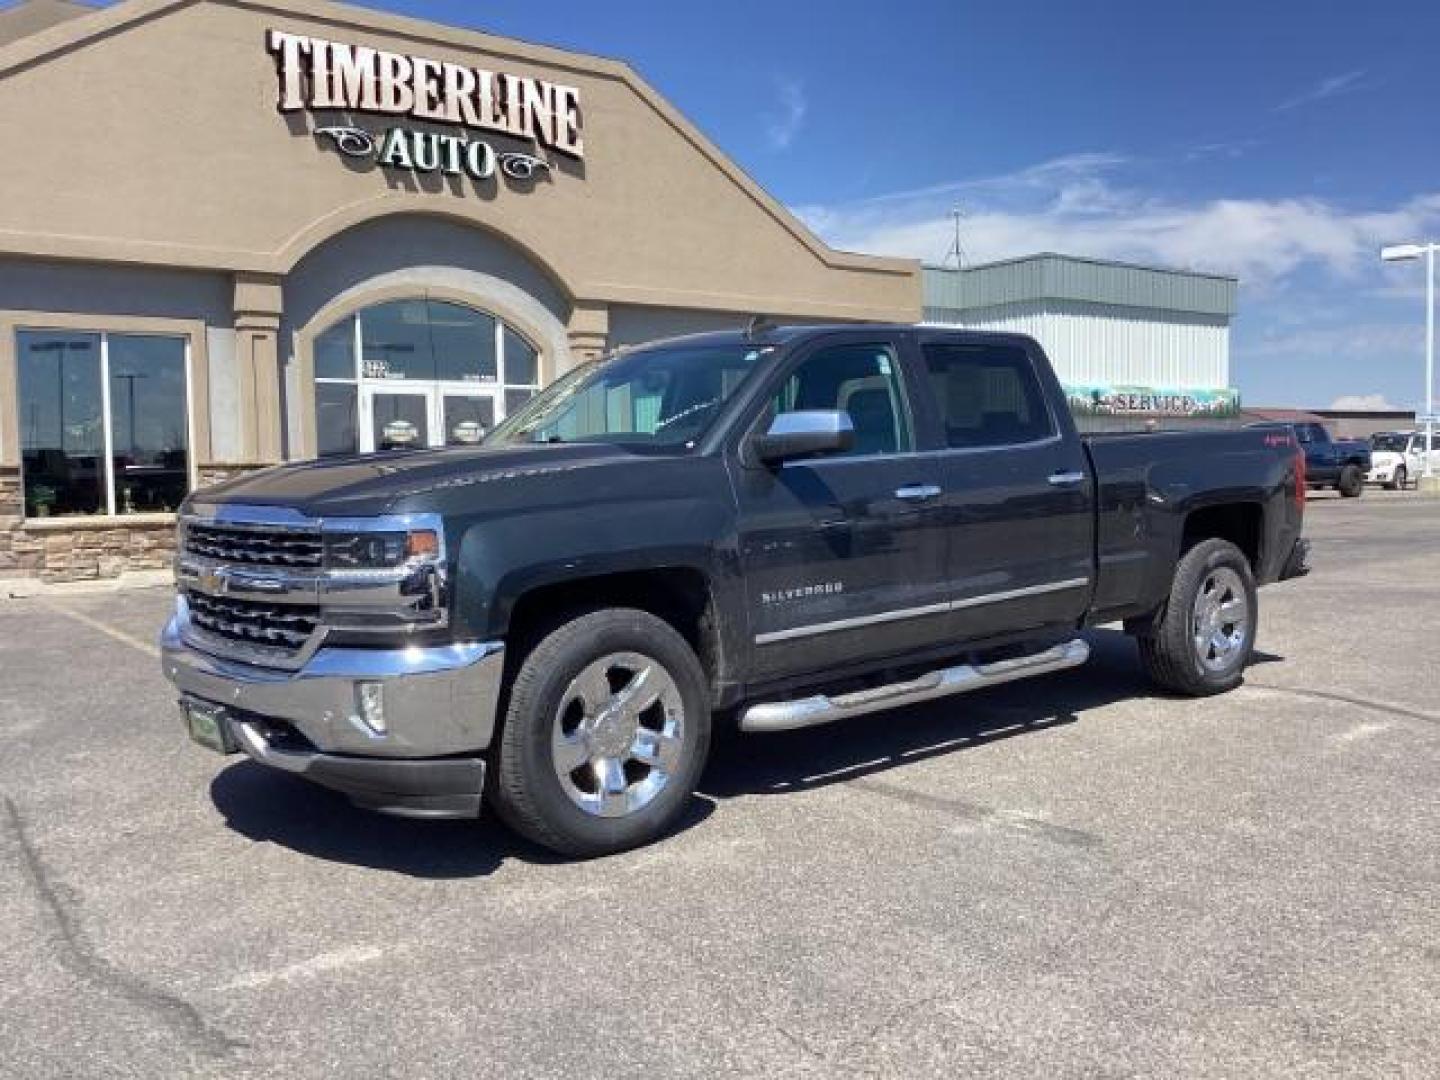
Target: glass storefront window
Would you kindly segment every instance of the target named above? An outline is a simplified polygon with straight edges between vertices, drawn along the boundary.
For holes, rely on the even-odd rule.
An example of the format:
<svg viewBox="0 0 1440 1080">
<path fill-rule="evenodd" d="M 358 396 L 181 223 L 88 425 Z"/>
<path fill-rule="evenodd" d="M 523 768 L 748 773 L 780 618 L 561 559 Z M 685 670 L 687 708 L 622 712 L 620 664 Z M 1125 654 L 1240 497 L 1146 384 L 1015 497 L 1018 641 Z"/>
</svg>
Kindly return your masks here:
<svg viewBox="0 0 1440 1080">
<path fill-rule="evenodd" d="M 18 381 L 25 511 L 32 518 L 174 511 L 188 491 L 190 473 L 187 396 L 187 344 L 183 337 L 24 330 L 17 332 Z"/>
<path fill-rule="evenodd" d="M 27 516 L 91 515 L 104 512 L 106 505 L 104 468 L 103 395 L 100 358 L 102 338 L 97 334 L 21 332 L 17 342 L 19 398 L 25 509 Z"/>
<path fill-rule="evenodd" d="M 417 300 L 382 303 L 360 312 L 362 360 L 361 375 L 367 379 L 434 380 L 436 376 L 434 354 L 431 341 L 426 302 Z"/>
<path fill-rule="evenodd" d="M 429 302 L 428 314 L 437 380 L 491 383 L 497 381 L 496 322 L 492 316 L 452 303 Z"/>
<path fill-rule="evenodd" d="M 183 338 L 113 335 L 108 338 L 113 477 L 117 513 L 164 512 L 176 510 L 189 489 L 189 462 L 186 399 L 186 347 Z"/>
<path fill-rule="evenodd" d="M 317 450 L 320 457 L 357 453 L 359 449 L 357 418 L 357 390 L 354 383 L 316 382 Z"/>
<path fill-rule="evenodd" d="M 317 337 L 314 343 L 314 366 L 316 379 L 329 379 L 354 380 L 356 376 L 355 347 L 355 320 L 353 316 L 343 320 Z"/>
<path fill-rule="evenodd" d="M 508 386 L 538 386 L 538 353 L 527 341 L 508 327 L 504 329 L 505 379 Z"/>
<path fill-rule="evenodd" d="M 383 302 L 364 309 L 326 329 L 313 340 L 317 454 L 327 456 L 406 446 L 466 445 L 477 441 L 509 413 L 521 406 L 540 390 L 540 353 L 523 335 L 487 312 L 456 303 L 435 300 L 415 299 Z M 387 402 L 386 383 L 398 393 L 400 381 L 417 397 L 404 405 L 415 416 L 382 418 L 379 409 L 399 407 Z M 396 439 L 401 418 L 415 428 L 414 439 Z"/>
</svg>

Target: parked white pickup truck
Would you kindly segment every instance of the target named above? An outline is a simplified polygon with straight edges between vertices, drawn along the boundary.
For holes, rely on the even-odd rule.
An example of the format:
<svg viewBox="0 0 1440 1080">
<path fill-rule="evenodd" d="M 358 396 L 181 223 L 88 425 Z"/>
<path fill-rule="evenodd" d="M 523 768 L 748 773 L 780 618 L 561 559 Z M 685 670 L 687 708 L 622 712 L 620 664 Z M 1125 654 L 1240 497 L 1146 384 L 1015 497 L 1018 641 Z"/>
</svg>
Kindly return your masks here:
<svg viewBox="0 0 1440 1080">
<path fill-rule="evenodd" d="M 1368 483 L 1381 484 L 1390 490 L 1402 490 L 1424 472 L 1426 456 L 1425 431 L 1376 432 L 1371 438 L 1372 464 L 1366 478 Z M 1437 433 L 1429 452 L 1432 469 L 1440 473 L 1440 433 Z"/>
</svg>

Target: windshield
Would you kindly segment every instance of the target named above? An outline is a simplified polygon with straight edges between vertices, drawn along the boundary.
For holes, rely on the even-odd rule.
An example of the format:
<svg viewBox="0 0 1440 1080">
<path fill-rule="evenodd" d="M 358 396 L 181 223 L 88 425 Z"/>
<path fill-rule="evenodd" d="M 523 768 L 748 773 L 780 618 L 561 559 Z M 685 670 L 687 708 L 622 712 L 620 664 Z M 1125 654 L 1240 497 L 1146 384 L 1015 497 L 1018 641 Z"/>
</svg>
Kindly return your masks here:
<svg viewBox="0 0 1440 1080">
<path fill-rule="evenodd" d="M 678 345 L 645 349 L 602 362 L 585 365 L 558 381 L 495 429 L 486 440 L 487 444 L 599 442 L 628 443 L 650 446 L 691 447 L 761 358 L 773 352 L 774 346 L 726 345 L 722 346 Z"/>
<path fill-rule="evenodd" d="M 1409 439 L 1409 435 L 1390 433 L 1379 433 L 1372 436 L 1371 442 L 1372 450 L 1385 452 L 1404 453 Z"/>
</svg>

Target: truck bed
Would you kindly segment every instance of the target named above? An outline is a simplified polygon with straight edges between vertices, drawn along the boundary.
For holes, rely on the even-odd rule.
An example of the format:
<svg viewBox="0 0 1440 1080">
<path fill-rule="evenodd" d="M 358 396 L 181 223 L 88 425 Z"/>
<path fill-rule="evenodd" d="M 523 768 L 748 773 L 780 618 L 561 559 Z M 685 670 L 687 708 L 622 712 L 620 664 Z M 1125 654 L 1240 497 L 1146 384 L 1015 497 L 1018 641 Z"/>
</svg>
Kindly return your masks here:
<svg viewBox="0 0 1440 1080">
<path fill-rule="evenodd" d="M 1211 429 L 1195 431 L 1162 431 L 1147 433 L 1094 433 L 1081 437 L 1096 480 L 1096 587 L 1092 604 L 1092 623 L 1110 622 L 1152 611 L 1166 596 L 1189 522 L 1193 528 L 1193 516 L 1226 503 L 1227 525 L 1242 548 L 1251 552 L 1259 582 L 1276 581 L 1302 528 L 1303 490 L 1296 497 L 1296 444 L 1290 436 L 1263 429 Z"/>
</svg>

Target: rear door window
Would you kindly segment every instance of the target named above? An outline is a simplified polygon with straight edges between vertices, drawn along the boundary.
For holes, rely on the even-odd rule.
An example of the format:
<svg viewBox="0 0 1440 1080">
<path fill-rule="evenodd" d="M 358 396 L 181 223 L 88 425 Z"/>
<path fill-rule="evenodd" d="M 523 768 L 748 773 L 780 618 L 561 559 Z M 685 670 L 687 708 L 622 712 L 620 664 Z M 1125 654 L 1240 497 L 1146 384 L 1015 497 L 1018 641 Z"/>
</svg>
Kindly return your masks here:
<svg viewBox="0 0 1440 1080">
<path fill-rule="evenodd" d="M 946 445 L 951 448 L 999 447 L 1040 441 L 1057 433 L 1031 358 L 1025 349 L 1011 345 L 930 343 L 923 347 L 924 359 L 944 430 Z"/>
</svg>

